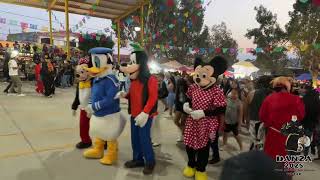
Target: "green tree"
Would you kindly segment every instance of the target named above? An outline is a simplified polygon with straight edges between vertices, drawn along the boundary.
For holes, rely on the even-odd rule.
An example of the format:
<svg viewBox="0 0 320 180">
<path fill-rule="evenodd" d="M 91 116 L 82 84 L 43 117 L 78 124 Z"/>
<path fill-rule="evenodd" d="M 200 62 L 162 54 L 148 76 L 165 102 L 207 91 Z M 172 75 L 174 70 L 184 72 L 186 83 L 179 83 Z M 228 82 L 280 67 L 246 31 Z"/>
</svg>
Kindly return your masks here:
<svg viewBox="0 0 320 180">
<path fill-rule="evenodd" d="M 312 4 L 311 1 L 304 3 L 302 3 L 298 0 L 293 4 L 293 10 L 289 14 L 291 19 L 286 26 L 287 31 L 289 36 L 289 39 L 292 44 L 297 47 L 296 52 L 301 59 L 304 67 L 310 71 L 313 77 L 313 85 L 316 86 L 317 78 L 319 74 L 320 70 L 320 48 L 312 45 L 313 44 L 320 43 L 320 9 Z"/>
<path fill-rule="evenodd" d="M 144 41 L 145 47 L 150 54 L 157 54 L 164 57 L 167 59 L 174 59 L 185 64 L 190 63 L 189 60 L 194 58 L 189 54 L 189 47 L 194 47 L 196 44 L 206 48 L 205 44 L 201 44 L 202 40 L 208 38 L 207 29 L 203 29 L 204 13 L 205 10 L 201 0 L 188 0 L 170 1 L 175 3 L 168 6 L 168 0 L 153 0 L 149 3 L 152 5 L 145 7 L 144 15 L 145 29 L 144 35 L 145 39 Z M 140 12 L 137 12 L 122 22 L 121 38 L 138 42 L 140 41 L 140 33 L 134 31 L 134 27 L 140 26 L 140 22 L 136 20 Z M 162 45 L 160 50 L 156 45 Z"/>
<path fill-rule="evenodd" d="M 286 33 L 282 30 L 277 22 L 277 16 L 270 11 L 262 5 L 254 8 L 257 13 L 256 16 L 256 20 L 259 24 L 259 27 L 252 29 L 247 30 L 247 34 L 245 36 L 249 39 L 253 38 L 253 42 L 259 47 L 263 48 L 263 51 L 257 51 L 259 52 L 253 51 L 252 53 L 257 56 L 255 63 L 262 71 L 268 71 L 273 73 L 277 73 L 277 74 L 286 72 L 284 68 L 287 62 L 286 50 L 283 46 L 287 41 L 286 37 Z"/>
<path fill-rule="evenodd" d="M 98 35 L 91 34 L 92 35 L 87 34 L 83 34 L 79 39 L 79 46 L 78 48 L 84 52 L 88 52 L 91 48 L 98 47 L 104 47 L 113 49 L 114 43 L 111 38 L 112 37 L 107 37 L 104 35 Z M 98 36 L 98 39 L 97 37 Z"/>
<path fill-rule="evenodd" d="M 210 38 L 209 47 L 212 48 L 222 48 L 220 52 L 215 50 L 209 53 L 209 58 L 213 57 L 217 55 L 221 55 L 225 57 L 228 61 L 229 67 L 237 61 L 237 53 L 236 49 L 238 48 L 238 45 L 235 39 L 232 38 L 232 34 L 230 30 L 229 30 L 224 22 L 220 23 L 222 24 L 213 25 L 211 28 L 210 34 Z M 229 48 L 228 51 L 229 52 L 223 52 L 223 48 Z M 232 48 L 234 49 L 229 49 Z"/>
</svg>

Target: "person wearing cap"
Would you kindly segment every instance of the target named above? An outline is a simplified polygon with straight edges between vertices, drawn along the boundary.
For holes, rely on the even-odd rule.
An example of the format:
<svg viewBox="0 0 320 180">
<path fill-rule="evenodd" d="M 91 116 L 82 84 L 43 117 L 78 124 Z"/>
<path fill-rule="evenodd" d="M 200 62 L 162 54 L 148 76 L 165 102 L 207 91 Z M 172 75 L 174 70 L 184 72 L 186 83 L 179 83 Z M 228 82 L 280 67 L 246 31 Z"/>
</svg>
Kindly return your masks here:
<svg viewBox="0 0 320 180">
<path fill-rule="evenodd" d="M 12 84 L 9 91 L 11 93 L 9 94 L 14 93 L 14 87 L 17 87 L 17 90 L 18 96 L 25 96 L 25 94 L 22 94 L 21 87 L 22 87 L 22 83 L 18 73 L 19 69 L 19 67 L 15 58 L 18 54 L 18 52 L 17 51 L 13 51 L 12 53 L 11 51 L 11 58 L 9 62 L 8 63 L 9 71 L 9 75 L 12 82 Z"/>
</svg>

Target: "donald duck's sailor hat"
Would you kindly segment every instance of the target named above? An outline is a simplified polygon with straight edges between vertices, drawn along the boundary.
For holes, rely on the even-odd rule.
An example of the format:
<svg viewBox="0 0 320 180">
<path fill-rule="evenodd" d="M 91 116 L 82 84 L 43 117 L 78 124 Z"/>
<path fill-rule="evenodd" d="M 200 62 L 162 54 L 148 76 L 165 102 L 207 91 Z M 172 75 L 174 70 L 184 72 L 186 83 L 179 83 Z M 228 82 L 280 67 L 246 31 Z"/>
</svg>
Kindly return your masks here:
<svg viewBox="0 0 320 180">
<path fill-rule="evenodd" d="M 109 48 L 101 47 L 96 47 L 89 50 L 90 55 L 91 54 L 112 54 L 113 50 Z"/>
</svg>

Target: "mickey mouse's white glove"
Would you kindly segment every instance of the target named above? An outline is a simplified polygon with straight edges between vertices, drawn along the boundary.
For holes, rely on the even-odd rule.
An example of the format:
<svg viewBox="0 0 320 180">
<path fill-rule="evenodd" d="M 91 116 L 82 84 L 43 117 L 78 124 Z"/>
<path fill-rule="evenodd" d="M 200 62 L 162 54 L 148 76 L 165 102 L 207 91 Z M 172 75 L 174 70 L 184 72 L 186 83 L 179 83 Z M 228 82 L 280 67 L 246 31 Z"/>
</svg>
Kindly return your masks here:
<svg viewBox="0 0 320 180">
<path fill-rule="evenodd" d="M 149 116 L 150 115 L 143 112 L 141 112 L 135 119 L 135 125 L 141 127 L 141 128 L 145 126 L 148 120 Z"/>
<path fill-rule="evenodd" d="M 183 104 L 183 109 L 185 113 L 189 114 L 193 111 L 190 107 L 190 104 L 188 102 Z"/>
<path fill-rule="evenodd" d="M 205 114 L 203 110 L 197 110 L 193 111 L 190 113 L 191 117 L 195 120 L 201 119 L 201 118 L 205 117 Z"/>
<path fill-rule="evenodd" d="M 91 116 L 94 112 L 93 108 L 92 110 L 92 105 L 90 104 L 88 105 L 83 109 L 86 111 L 88 119 L 89 118 L 91 118 Z"/>
</svg>

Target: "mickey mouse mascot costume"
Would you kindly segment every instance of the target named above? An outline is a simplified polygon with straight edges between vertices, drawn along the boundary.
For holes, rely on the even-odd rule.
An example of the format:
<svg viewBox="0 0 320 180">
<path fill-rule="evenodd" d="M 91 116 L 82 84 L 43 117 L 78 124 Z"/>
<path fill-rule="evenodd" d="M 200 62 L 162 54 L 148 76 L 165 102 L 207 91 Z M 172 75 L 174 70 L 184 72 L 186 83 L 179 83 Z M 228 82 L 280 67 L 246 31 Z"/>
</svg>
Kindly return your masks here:
<svg viewBox="0 0 320 180">
<path fill-rule="evenodd" d="M 126 121 L 124 117 L 120 112 L 120 104 L 119 99 L 114 99 L 114 98 L 118 92 L 119 86 L 119 82 L 115 76 L 112 72 L 113 62 L 112 54 L 112 49 L 106 48 L 98 47 L 90 50 L 89 52 L 91 55 L 92 67 L 86 69 L 94 79 L 91 91 L 91 98 L 92 104 L 90 104 L 85 108 L 87 113 L 92 115 L 90 121 L 90 136 L 95 139 L 94 143 L 94 147 L 84 152 L 84 157 L 89 158 L 95 158 L 100 159 L 100 163 L 107 165 L 111 165 L 117 161 L 118 157 L 118 144 L 117 140 L 123 130 L 125 126 Z M 106 141 L 108 145 L 108 150 L 104 157 L 104 147 Z"/>
<path fill-rule="evenodd" d="M 144 167 L 143 172 L 145 174 L 151 174 L 155 166 L 155 159 L 151 141 L 150 132 L 153 118 L 156 114 L 157 109 L 158 93 L 158 83 L 156 77 L 151 75 L 147 64 L 148 62 L 148 57 L 146 53 L 139 45 L 135 44 L 130 44 L 134 49 L 130 57 L 130 61 L 129 65 L 125 67 L 121 66 L 120 71 L 125 73 L 129 75 L 131 82 L 130 88 L 128 94 L 122 92 L 117 95 L 123 98 L 127 98 L 129 102 L 129 106 L 128 110 L 131 115 L 131 137 L 133 153 L 133 160 L 126 162 L 125 165 L 126 168 L 131 168 Z"/>
<path fill-rule="evenodd" d="M 227 68 L 227 62 L 224 58 L 217 56 L 208 63 L 203 62 L 200 58 L 196 58 L 194 66 L 195 70 L 193 78 L 195 83 L 189 87 L 186 95 L 189 99 L 189 102 L 185 103 L 183 107 L 184 111 L 189 115 L 186 121 L 186 127 L 184 133 L 184 142 L 186 146 L 186 150 L 188 157 L 188 165 L 183 172 L 184 176 L 189 177 L 195 177 L 195 180 L 207 180 L 206 167 L 208 163 L 210 142 L 214 140 L 219 124 L 218 116 L 223 115 L 226 109 L 226 101 L 222 90 L 215 84 L 219 75 L 225 72 Z"/>
<path fill-rule="evenodd" d="M 75 146 L 79 149 L 82 149 L 90 147 L 93 144 L 89 135 L 89 123 L 90 118 L 87 114 L 85 110 L 89 103 L 91 94 L 91 78 L 85 68 L 89 68 L 93 65 L 92 64 L 89 59 L 83 58 L 81 58 L 78 63 L 78 65 L 76 69 L 77 75 L 76 75 L 79 81 L 78 86 L 76 91 L 76 95 L 72 105 L 73 113 L 74 116 L 76 112 L 76 111 L 80 105 L 80 133 L 81 141 Z"/>
</svg>

